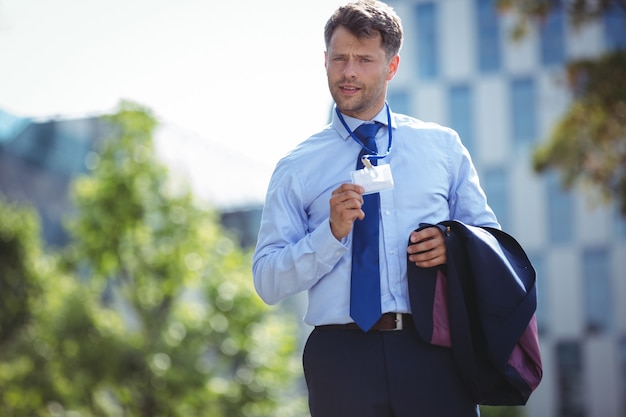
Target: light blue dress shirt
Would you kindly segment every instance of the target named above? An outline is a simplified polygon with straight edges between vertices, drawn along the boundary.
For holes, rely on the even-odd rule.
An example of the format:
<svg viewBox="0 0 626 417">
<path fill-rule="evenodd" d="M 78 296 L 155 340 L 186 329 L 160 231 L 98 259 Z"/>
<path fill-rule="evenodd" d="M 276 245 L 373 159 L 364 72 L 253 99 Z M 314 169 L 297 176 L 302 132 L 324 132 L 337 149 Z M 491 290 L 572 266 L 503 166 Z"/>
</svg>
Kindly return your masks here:
<svg viewBox="0 0 626 417">
<path fill-rule="evenodd" d="M 344 183 L 351 182 L 350 172 L 354 170 L 361 147 L 350 136 L 334 112 L 332 123 L 302 143 L 278 162 L 269 184 L 253 261 L 253 277 L 256 290 L 265 303 L 273 304 L 302 291 L 308 291 L 308 305 L 304 319 L 308 325 L 339 324 L 353 322 L 350 317 L 351 235 L 339 242 L 332 234 L 329 223 L 331 192 Z M 455 131 L 433 123 L 427 123 L 404 115 L 391 113 L 393 144 L 389 155 L 377 163 L 390 165 L 394 181 L 394 189 L 380 192 L 380 260 L 382 307 L 383 312 L 411 313 L 407 282 L 407 246 L 410 233 L 422 223 L 435 224 L 444 220 L 455 219 L 470 225 L 500 227 L 488 204 L 469 154 Z M 381 155 L 388 145 L 387 111 L 384 107 L 373 120 L 384 124 L 375 138 Z M 353 132 L 363 121 L 344 116 L 346 122 Z"/>
</svg>

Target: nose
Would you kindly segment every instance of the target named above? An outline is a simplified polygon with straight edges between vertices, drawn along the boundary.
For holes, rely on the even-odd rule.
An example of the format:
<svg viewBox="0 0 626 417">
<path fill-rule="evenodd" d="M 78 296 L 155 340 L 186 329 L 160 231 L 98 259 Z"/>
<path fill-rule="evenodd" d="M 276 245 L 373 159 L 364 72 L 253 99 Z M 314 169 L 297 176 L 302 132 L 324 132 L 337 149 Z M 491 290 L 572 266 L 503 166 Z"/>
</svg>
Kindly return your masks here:
<svg viewBox="0 0 626 417">
<path fill-rule="evenodd" d="M 356 70 L 356 63 L 354 60 L 350 59 L 346 61 L 343 72 L 345 77 L 350 78 L 355 78 L 357 73 Z"/>
</svg>

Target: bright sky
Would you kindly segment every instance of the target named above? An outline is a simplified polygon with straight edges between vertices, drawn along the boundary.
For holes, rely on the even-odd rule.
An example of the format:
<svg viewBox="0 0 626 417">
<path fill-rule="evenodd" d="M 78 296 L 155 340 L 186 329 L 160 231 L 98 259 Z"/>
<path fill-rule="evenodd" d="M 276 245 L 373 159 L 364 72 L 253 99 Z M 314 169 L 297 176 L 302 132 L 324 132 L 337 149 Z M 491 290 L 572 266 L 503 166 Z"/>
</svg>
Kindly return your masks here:
<svg viewBox="0 0 626 417">
<path fill-rule="evenodd" d="M 324 126 L 327 120 L 331 100 L 328 92 L 323 63 L 323 27 L 330 14 L 345 1 L 332 0 L 66 0 L 0 0 L 0 108 L 21 116 L 78 116 L 112 111 L 121 98 L 131 99 L 149 107 L 162 119 L 273 165 L 287 150 Z M 254 125 L 264 124 L 261 130 Z"/>
</svg>

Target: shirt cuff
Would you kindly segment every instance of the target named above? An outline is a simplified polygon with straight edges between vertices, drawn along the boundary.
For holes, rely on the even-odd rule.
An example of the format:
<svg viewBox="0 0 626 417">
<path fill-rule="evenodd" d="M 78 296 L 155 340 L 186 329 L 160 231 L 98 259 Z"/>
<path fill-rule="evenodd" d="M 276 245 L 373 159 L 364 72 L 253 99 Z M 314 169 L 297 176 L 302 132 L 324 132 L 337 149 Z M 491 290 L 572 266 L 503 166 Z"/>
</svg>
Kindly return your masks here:
<svg viewBox="0 0 626 417">
<path fill-rule="evenodd" d="M 311 234 L 311 247 L 315 250 L 317 255 L 322 262 L 330 265 L 334 265 L 350 250 L 351 234 L 339 241 L 335 237 L 332 233 L 329 218 L 327 220 L 321 223 L 319 227 L 314 230 Z"/>
</svg>

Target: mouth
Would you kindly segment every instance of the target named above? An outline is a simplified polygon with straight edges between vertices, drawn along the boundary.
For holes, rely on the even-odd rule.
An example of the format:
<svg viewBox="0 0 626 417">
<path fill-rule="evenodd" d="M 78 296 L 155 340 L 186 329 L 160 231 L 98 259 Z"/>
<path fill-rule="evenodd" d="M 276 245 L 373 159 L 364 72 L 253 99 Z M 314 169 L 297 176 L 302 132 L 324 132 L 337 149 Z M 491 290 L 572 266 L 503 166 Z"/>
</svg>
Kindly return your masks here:
<svg viewBox="0 0 626 417">
<path fill-rule="evenodd" d="M 354 95 L 360 91 L 360 88 L 350 85 L 339 85 L 339 90 L 340 90 L 342 94 L 350 96 Z"/>
</svg>

